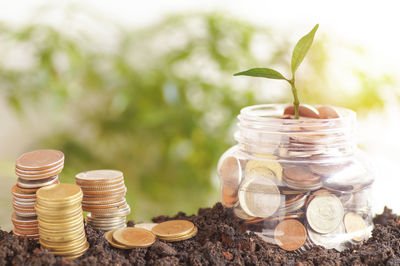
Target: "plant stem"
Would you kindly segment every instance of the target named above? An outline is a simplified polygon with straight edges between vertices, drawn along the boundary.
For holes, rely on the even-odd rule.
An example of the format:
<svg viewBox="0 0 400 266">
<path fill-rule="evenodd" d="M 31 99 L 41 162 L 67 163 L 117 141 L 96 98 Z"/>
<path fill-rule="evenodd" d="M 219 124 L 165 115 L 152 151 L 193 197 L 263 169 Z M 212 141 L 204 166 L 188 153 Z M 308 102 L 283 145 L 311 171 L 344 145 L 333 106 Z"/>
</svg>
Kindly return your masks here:
<svg viewBox="0 0 400 266">
<path fill-rule="evenodd" d="M 289 82 L 291 86 L 292 93 L 294 98 L 294 103 L 293 101 L 295 112 L 295 119 L 299 119 L 299 102 L 297 92 L 297 90 L 295 86 L 295 83 L 294 76 L 292 80 L 289 80 Z"/>
</svg>

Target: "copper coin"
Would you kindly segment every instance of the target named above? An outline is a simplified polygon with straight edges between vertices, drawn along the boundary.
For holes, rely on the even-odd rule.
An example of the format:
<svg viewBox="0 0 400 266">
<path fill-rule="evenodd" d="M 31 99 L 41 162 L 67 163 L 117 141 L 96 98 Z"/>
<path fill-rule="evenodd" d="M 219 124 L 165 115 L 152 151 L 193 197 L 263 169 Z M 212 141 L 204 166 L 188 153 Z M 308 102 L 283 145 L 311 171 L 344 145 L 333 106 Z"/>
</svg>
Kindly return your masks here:
<svg viewBox="0 0 400 266">
<path fill-rule="evenodd" d="M 25 153 L 19 157 L 16 161 L 16 167 L 19 169 L 28 171 L 37 170 L 44 170 L 53 167 L 63 161 L 64 161 L 64 155 L 61 151 L 53 150 L 37 150 L 31 152 Z"/>
<path fill-rule="evenodd" d="M 88 186 L 112 186 L 119 183 L 124 182 L 124 178 L 122 175 L 121 177 L 109 180 L 83 180 L 77 179 L 75 180 L 78 185 L 83 187 Z"/>
<path fill-rule="evenodd" d="M 239 183 L 241 179 L 241 171 L 242 173 L 240 162 L 237 158 L 231 156 L 224 159 L 219 168 L 219 175 L 222 180 L 222 182 L 227 183 L 228 183 L 232 186 L 238 186 Z"/>
<path fill-rule="evenodd" d="M 284 171 L 284 175 L 286 179 L 289 179 L 293 181 L 300 182 L 315 182 L 320 180 L 319 176 L 312 173 L 308 168 L 301 166 L 290 166 L 292 167 L 285 168 Z"/>
<path fill-rule="evenodd" d="M 340 114 L 339 113 L 334 107 L 328 106 L 321 106 L 317 108 L 319 115 L 321 119 L 329 119 L 340 118 Z"/>
<path fill-rule="evenodd" d="M 131 248 L 143 248 L 151 246 L 155 241 L 156 237 L 153 233 L 147 230 L 140 228 L 130 227 L 126 227 L 128 228 L 117 229 L 117 230 L 113 232 L 112 236 L 115 241 L 120 244 Z"/>
<path fill-rule="evenodd" d="M 234 206 L 238 201 L 238 190 L 231 186 L 223 183 L 222 186 L 222 204 L 226 207 L 230 208 Z"/>
<path fill-rule="evenodd" d="M 23 188 L 18 186 L 18 184 L 15 184 L 12 189 L 12 193 L 14 193 L 21 197 L 32 197 L 36 198 L 36 191 L 39 189 L 35 188 Z"/>
<path fill-rule="evenodd" d="M 18 176 L 19 174 L 31 176 L 32 175 L 34 176 L 48 173 L 56 171 L 60 168 L 63 168 L 64 164 L 64 161 L 61 161 L 61 162 L 51 167 L 51 168 L 39 170 L 26 170 L 20 169 L 16 167 L 15 170 L 16 175 Z"/>
<path fill-rule="evenodd" d="M 88 208 L 87 209 L 93 208 L 94 209 L 105 209 L 118 208 L 125 207 L 125 206 L 127 203 L 125 199 L 124 199 L 120 201 L 115 203 L 105 204 L 97 204 L 99 203 L 93 204 L 82 204 L 82 208 L 84 209 Z"/>
<path fill-rule="evenodd" d="M 16 174 L 17 176 L 22 178 L 26 180 L 35 180 L 48 178 L 56 176 L 61 173 L 63 169 L 63 164 L 62 166 L 55 170 L 47 173 L 29 174 L 22 174 L 18 172 L 16 172 Z"/>
<path fill-rule="evenodd" d="M 360 242 L 366 239 L 366 228 L 367 228 L 366 224 L 364 220 L 361 216 L 357 214 L 352 212 L 348 212 L 345 216 L 344 219 L 344 223 L 346 231 L 346 232 L 351 234 L 352 235 L 352 239 L 357 242 Z"/>
<path fill-rule="evenodd" d="M 104 196 L 113 195 L 117 194 L 126 193 L 127 189 L 124 185 L 111 190 L 82 190 L 85 196 L 100 196 L 98 195 Z"/>
<path fill-rule="evenodd" d="M 304 117 L 315 118 L 320 118 L 318 110 L 314 107 L 310 105 L 302 104 L 299 107 L 299 115 Z M 288 105 L 284 110 L 284 115 L 295 115 L 295 112 L 294 105 Z"/>
<path fill-rule="evenodd" d="M 194 226 L 195 225 L 191 222 L 186 220 L 173 220 L 169 221 L 163 222 L 157 225 L 152 228 L 152 232 L 156 235 L 160 237 L 168 238 L 169 237 L 176 237 L 183 236 L 188 234 L 193 230 Z"/>
<path fill-rule="evenodd" d="M 307 233 L 305 228 L 302 223 L 294 219 L 288 219 L 290 220 L 285 220 L 279 223 L 276 227 L 274 233 L 274 238 L 277 244 L 283 249 L 287 251 L 294 251 L 302 247 L 306 241 L 307 237 Z"/>
<path fill-rule="evenodd" d="M 95 183 L 96 184 L 88 185 L 82 185 L 78 184 L 84 192 L 87 191 L 111 191 L 118 189 L 122 187 L 125 187 L 124 181 L 123 180 L 119 182 L 111 185 L 99 185 Z"/>
</svg>

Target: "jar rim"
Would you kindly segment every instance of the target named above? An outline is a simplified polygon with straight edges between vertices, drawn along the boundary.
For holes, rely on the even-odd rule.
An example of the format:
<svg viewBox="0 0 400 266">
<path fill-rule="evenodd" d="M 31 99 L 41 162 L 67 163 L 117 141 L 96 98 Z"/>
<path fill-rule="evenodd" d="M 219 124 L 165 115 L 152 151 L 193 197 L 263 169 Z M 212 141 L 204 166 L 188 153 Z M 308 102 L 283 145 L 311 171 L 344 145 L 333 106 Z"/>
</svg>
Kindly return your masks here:
<svg viewBox="0 0 400 266">
<path fill-rule="evenodd" d="M 245 117 L 248 119 L 254 120 L 258 122 L 269 122 L 280 121 L 285 118 L 282 118 L 284 109 L 291 104 L 261 104 L 259 105 L 254 105 L 245 107 L 241 109 L 239 117 Z M 339 113 L 340 117 L 338 118 L 329 118 L 325 119 L 317 118 L 307 118 L 308 121 L 318 123 L 318 122 L 325 123 L 330 121 L 333 122 L 337 121 L 344 122 L 354 122 L 356 119 L 356 113 L 352 110 L 346 108 L 326 105 L 312 105 L 315 107 L 327 106 L 332 107 Z M 292 124 L 298 123 L 298 119 L 285 119 L 287 124 Z"/>
</svg>

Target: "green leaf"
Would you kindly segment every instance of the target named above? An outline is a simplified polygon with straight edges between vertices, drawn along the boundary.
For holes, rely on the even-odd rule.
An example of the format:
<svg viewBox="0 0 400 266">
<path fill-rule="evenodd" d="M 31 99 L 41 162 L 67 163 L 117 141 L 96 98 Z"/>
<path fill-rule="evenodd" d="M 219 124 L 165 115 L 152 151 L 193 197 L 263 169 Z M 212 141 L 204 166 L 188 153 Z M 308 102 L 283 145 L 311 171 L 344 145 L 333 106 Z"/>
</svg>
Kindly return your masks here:
<svg viewBox="0 0 400 266">
<path fill-rule="evenodd" d="M 312 30 L 306 35 L 301 38 L 297 43 L 293 51 L 291 62 L 291 69 L 293 76 L 299 66 L 302 62 L 312 44 L 316 32 L 320 24 L 316 24 Z"/>
<path fill-rule="evenodd" d="M 240 75 L 256 77 L 262 77 L 272 79 L 281 79 L 286 80 L 286 78 L 281 74 L 277 71 L 269 68 L 254 68 L 242 72 L 236 73 L 235 72 L 234 76 L 240 76 Z"/>
</svg>

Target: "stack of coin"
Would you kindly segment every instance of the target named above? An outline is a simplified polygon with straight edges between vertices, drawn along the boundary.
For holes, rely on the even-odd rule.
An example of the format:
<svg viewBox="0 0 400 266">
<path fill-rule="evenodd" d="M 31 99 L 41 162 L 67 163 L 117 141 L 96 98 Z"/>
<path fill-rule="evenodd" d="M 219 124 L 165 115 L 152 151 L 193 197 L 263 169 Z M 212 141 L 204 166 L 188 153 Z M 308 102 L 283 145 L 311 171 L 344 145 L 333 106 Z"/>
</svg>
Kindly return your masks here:
<svg viewBox="0 0 400 266">
<path fill-rule="evenodd" d="M 154 234 L 150 231 L 142 228 L 130 227 L 125 228 L 116 229 L 106 232 L 104 236 L 110 244 L 114 247 L 121 249 L 144 248 L 151 246 L 155 242 L 156 238 Z"/>
<path fill-rule="evenodd" d="M 108 231 L 115 229 L 126 227 L 126 217 L 130 212 L 130 208 L 126 201 L 125 197 L 127 189 L 125 188 L 123 173 L 115 170 L 94 170 L 80 173 L 75 177 L 77 185 L 79 185 L 83 192 L 83 196 L 82 207 L 84 211 L 91 212 L 87 216 L 87 223 L 97 229 Z"/>
<path fill-rule="evenodd" d="M 15 171 L 18 177 L 17 184 L 12 187 L 12 191 L 13 198 L 12 203 L 14 210 L 12 217 L 12 221 L 14 225 L 14 235 L 19 236 L 26 236 L 32 238 L 38 238 L 39 236 L 37 218 L 34 206 L 36 201 L 36 192 L 39 188 L 59 183 L 58 178 L 58 174 L 62 171 L 64 164 L 64 155 L 62 152 L 54 150 L 38 150 L 23 154 L 16 160 Z"/>
<path fill-rule="evenodd" d="M 154 226 L 151 231 L 161 240 L 164 240 L 168 242 L 175 242 L 189 239 L 197 235 L 198 229 L 192 222 L 185 220 L 172 220 L 164 222 Z"/>
<path fill-rule="evenodd" d="M 37 200 L 35 207 L 37 214 L 40 234 L 39 241 L 42 247 L 49 249 L 51 253 L 69 258 L 76 258 L 84 254 L 89 247 L 86 237 L 83 219 L 83 215 L 81 203 L 83 194 L 79 186 L 72 184 L 57 184 L 42 188 L 37 191 Z"/>
</svg>

